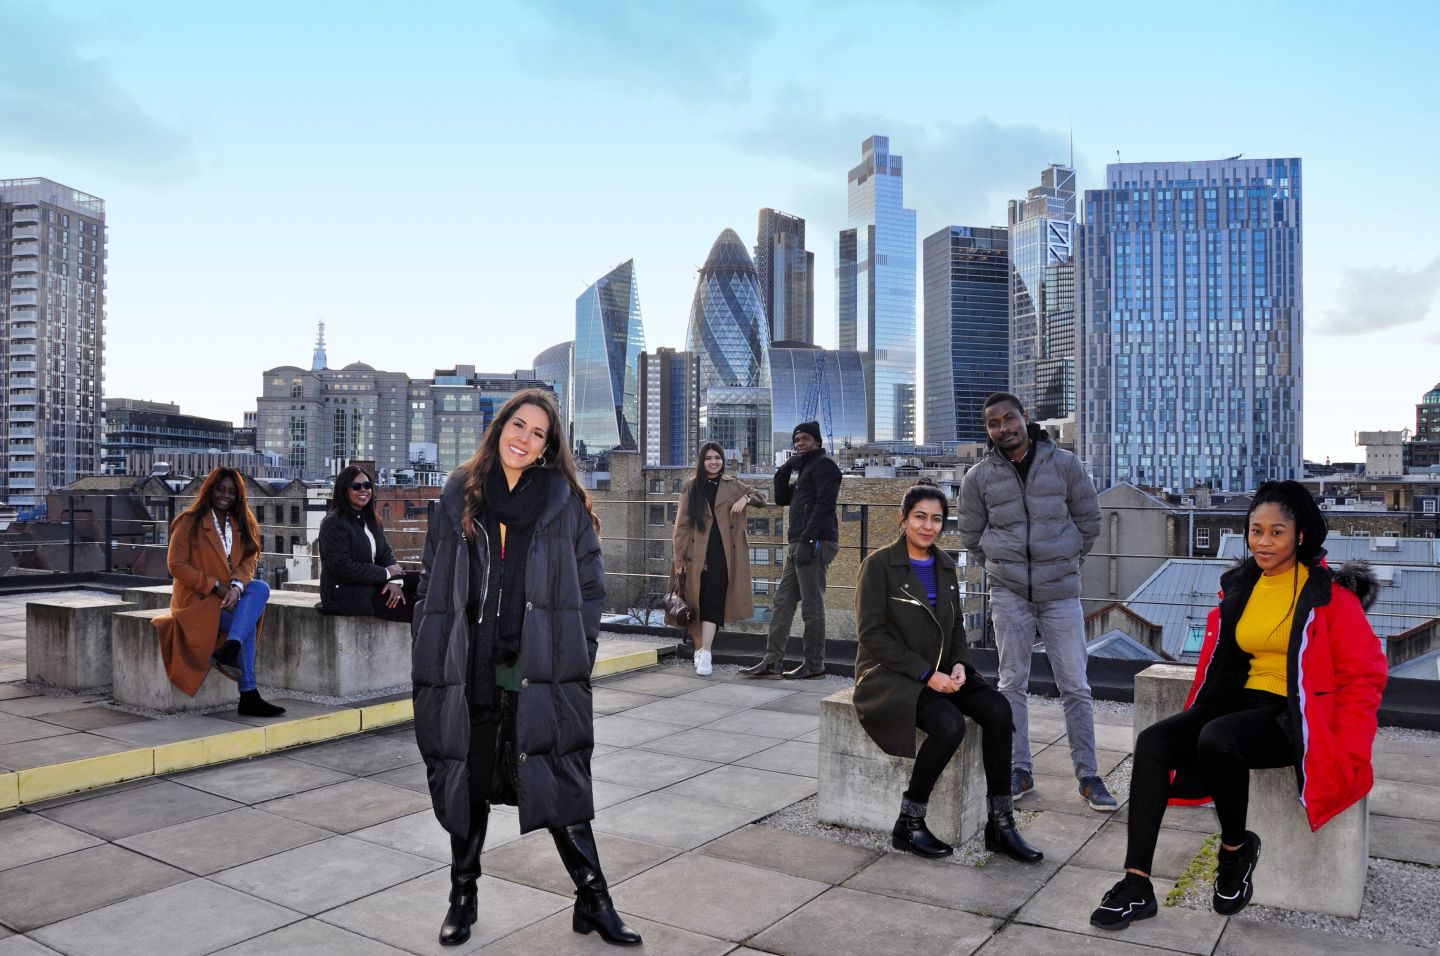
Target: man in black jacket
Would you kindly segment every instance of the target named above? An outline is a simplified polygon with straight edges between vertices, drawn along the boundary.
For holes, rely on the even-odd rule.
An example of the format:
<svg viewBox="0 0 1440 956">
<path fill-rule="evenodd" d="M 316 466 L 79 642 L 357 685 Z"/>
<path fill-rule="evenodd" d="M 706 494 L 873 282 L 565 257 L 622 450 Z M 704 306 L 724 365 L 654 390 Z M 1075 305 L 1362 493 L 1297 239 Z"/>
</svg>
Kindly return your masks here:
<svg viewBox="0 0 1440 956">
<path fill-rule="evenodd" d="M 766 651 L 760 662 L 739 672 L 745 677 L 798 679 L 817 678 L 825 674 L 825 626 L 824 597 L 827 569 L 839 550 L 836 507 L 841 481 L 841 470 L 822 448 L 819 424 L 813 421 L 797 425 L 792 434 L 794 453 L 775 473 L 775 503 L 788 506 L 788 548 L 780 582 L 775 595 Z M 797 602 L 802 603 L 804 661 L 792 670 L 784 671 L 782 665 Z"/>
</svg>

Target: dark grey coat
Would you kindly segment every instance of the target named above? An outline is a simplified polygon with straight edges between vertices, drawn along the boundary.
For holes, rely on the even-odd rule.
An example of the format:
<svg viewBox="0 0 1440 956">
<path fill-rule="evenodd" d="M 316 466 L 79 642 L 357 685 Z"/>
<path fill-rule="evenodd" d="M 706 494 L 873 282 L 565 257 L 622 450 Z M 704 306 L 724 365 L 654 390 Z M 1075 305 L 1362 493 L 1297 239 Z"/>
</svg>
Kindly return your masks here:
<svg viewBox="0 0 1440 956">
<path fill-rule="evenodd" d="M 893 757 L 915 757 L 916 709 L 924 678 L 930 671 L 950 672 L 956 664 L 965 664 L 966 684 L 987 684 L 970 661 L 961 611 L 955 562 L 946 552 L 931 547 L 936 560 L 937 607 L 931 608 L 922 582 L 912 569 L 904 536 L 893 545 L 870 554 L 861 565 L 856 590 L 857 646 L 853 700 L 860 723 L 876 744 Z"/>
<path fill-rule="evenodd" d="M 389 579 L 387 568 L 395 564 L 394 553 L 378 523 L 369 528 L 376 541 L 375 555 L 371 557 L 369 541 L 364 534 L 364 516 L 346 507 L 326 514 L 319 529 L 319 548 L 321 559 L 320 594 L 320 609 L 323 613 L 359 616 L 373 615 L 375 597 Z"/>
<path fill-rule="evenodd" d="M 558 472 L 548 471 L 550 486 L 536 524 L 526 564 L 526 614 L 522 631 L 521 676 L 516 733 L 519 820 L 522 832 L 574 824 L 594 818 L 590 768 L 593 736 L 590 676 L 596 654 L 604 592 L 601 544 L 585 507 Z M 470 829 L 468 783 L 469 714 L 465 687 L 471 631 L 476 622 L 466 619 L 471 587 L 471 551 L 461 531 L 465 469 L 453 471 L 430 520 L 424 552 L 424 566 L 413 623 L 412 673 L 416 739 L 425 762 L 435 814 L 447 831 L 464 837 Z M 474 579 L 488 580 L 482 567 Z M 481 548 L 482 560 L 488 560 L 488 549 Z"/>
</svg>

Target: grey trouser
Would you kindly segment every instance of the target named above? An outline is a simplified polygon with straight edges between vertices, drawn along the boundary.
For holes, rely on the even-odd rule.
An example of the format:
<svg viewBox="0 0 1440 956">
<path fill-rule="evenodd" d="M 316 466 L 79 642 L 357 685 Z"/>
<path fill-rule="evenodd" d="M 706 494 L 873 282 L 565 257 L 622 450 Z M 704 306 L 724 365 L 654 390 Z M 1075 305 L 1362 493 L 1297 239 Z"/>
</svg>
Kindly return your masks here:
<svg viewBox="0 0 1440 956">
<path fill-rule="evenodd" d="M 1083 613 L 1078 597 L 1033 603 L 1011 592 L 992 579 L 990 602 L 999 659 L 999 690 L 1009 701 L 1015 718 L 1012 745 L 1012 767 L 1033 769 L 1028 730 L 1027 690 L 1037 629 L 1045 648 L 1056 683 L 1062 697 L 1071 756 L 1077 778 L 1098 775 L 1092 697 L 1086 673 L 1087 659 Z"/>
<path fill-rule="evenodd" d="M 797 565 L 793 556 L 797 544 L 792 544 L 787 551 L 780 581 L 774 597 L 773 608 L 764 660 L 771 663 L 783 661 L 797 602 L 802 604 L 804 662 L 810 669 L 823 669 L 825 660 L 825 623 L 824 596 L 828 568 L 838 553 L 839 547 L 836 542 L 822 541 L 818 555 L 809 564 Z"/>
</svg>

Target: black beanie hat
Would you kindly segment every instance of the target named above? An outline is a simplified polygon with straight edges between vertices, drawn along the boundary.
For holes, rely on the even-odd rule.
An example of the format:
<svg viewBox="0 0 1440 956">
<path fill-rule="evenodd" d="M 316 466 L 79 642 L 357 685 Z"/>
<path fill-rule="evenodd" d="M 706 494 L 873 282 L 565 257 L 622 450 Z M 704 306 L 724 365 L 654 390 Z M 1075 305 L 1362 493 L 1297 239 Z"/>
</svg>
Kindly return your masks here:
<svg viewBox="0 0 1440 956">
<path fill-rule="evenodd" d="M 795 435 L 803 433 L 811 435 L 819 445 L 823 445 L 823 442 L 818 421 L 810 421 L 799 424 L 792 430 L 792 440 Z"/>
</svg>

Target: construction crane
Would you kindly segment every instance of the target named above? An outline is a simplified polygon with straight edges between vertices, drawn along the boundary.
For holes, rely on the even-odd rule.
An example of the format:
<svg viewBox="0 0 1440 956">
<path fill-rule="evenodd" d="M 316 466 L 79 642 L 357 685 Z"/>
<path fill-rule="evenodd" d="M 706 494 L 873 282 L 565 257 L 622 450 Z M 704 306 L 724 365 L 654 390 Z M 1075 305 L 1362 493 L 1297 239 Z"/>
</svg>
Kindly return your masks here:
<svg viewBox="0 0 1440 956">
<path fill-rule="evenodd" d="M 821 423 L 828 446 L 834 449 L 833 418 L 830 393 L 826 373 L 825 350 L 816 349 L 814 366 L 808 382 L 806 394 L 801 406 L 801 421 L 817 421 Z"/>
</svg>

